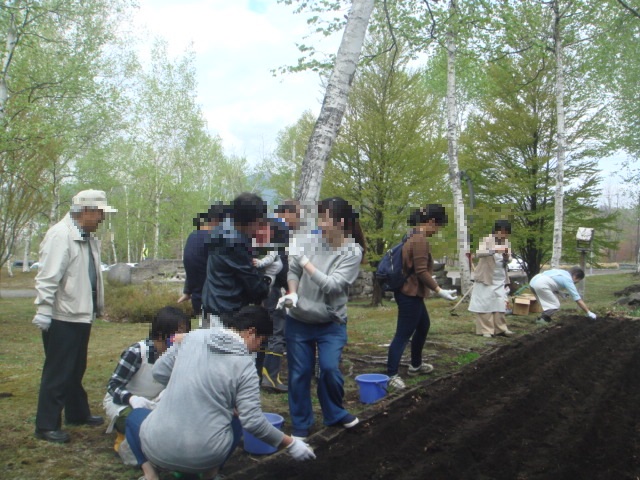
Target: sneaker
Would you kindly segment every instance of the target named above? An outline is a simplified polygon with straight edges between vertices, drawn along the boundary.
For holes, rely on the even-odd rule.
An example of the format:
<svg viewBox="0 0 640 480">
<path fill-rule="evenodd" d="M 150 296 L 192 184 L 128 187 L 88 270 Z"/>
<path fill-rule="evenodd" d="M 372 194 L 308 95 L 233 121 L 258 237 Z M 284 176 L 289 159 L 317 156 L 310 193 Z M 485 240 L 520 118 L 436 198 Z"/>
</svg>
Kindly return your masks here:
<svg viewBox="0 0 640 480">
<path fill-rule="evenodd" d="M 507 329 L 508 330 L 503 331 L 502 334 L 503 335 L 507 337 L 509 337 L 515 335 L 515 333 Z"/>
<path fill-rule="evenodd" d="M 536 324 L 540 326 L 545 326 L 549 325 L 550 322 L 541 317 L 540 318 L 536 320 Z"/>
<path fill-rule="evenodd" d="M 395 389 L 405 389 L 406 387 L 405 383 L 404 382 L 398 374 L 391 376 L 388 383 L 388 386 Z"/>
<path fill-rule="evenodd" d="M 482 335 L 483 337 L 488 338 L 492 338 L 492 335 L 488 333 L 486 333 Z"/>
<path fill-rule="evenodd" d="M 410 376 L 414 376 L 423 375 L 431 373 L 434 369 L 434 367 L 430 364 L 426 363 L 422 363 L 420 366 L 416 367 L 410 366 L 407 373 Z"/>
<path fill-rule="evenodd" d="M 354 427 L 360 422 L 358 418 L 352 414 L 348 414 L 339 422 L 344 428 L 349 429 Z"/>
</svg>

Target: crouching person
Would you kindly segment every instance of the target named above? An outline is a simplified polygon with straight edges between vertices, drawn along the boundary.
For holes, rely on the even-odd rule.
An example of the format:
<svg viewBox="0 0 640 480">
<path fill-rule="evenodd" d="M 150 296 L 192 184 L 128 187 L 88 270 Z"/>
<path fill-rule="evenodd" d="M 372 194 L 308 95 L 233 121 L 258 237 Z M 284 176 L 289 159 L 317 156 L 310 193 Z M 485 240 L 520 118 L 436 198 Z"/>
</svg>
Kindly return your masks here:
<svg viewBox="0 0 640 480">
<path fill-rule="evenodd" d="M 171 347 L 153 366 L 154 379 L 166 385 L 162 400 L 155 409 L 134 409 L 126 420 L 126 435 L 129 445 L 144 473 L 144 480 L 155 480 L 159 478 L 156 468 L 201 475 L 202 480 L 213 479 L 240 442 L 243 428 L 266 443 L 287 448 L 290 455 L 297 460 L 308 460 L 316 457 L 306 443 L 285 434 L 276 428 L 266 419 L 261 410 L 259 382 L 252 354 L 272 332 L 272 324 L 265 308 L 247 305 L 234 314 L 223 317 L 223 326 L 197 330 L 185 335 L 181 342 Z"/>
<path fill-rule="evenodd" d="M 130 346 L 123 353 L 107 385 L 107 393 L 104 398 L 103 405 L 109 421 L 106 433 L 110 433 L 115 429 L 117 433 L 114 449 L 118 451 L 121 443 L 124 439 L 126 417 L 135 408 L 145 407 L 151 409 L 155 407 L 155 402 L 166 386 L 155 380 L 152 374 L 152 368 L 157 359 L 166 351 L 174 335 L 189 331 L 190 319 L 183 311 L 175 307 L 164 307 L 158 311 L 151 323 L 149 337 Z"/>
</svg>

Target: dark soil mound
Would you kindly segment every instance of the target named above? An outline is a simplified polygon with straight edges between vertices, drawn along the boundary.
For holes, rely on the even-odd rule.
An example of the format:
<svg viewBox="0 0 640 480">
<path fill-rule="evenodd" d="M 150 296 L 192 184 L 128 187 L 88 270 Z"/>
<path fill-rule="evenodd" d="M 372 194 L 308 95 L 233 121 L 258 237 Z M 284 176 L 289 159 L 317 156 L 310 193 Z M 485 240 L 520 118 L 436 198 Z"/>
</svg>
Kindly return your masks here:
<svg viewBox="0 0 640 480">
<path fill-rule="evenodd" d="M 634 284 L 636 285 L 631 285 L 627 287 L 622 290 L 615 292 L 614 291 L 614 295 L 619 297 L 624 296 L 628 296 L 634 293 L 640 292 L 640 284 Z"/>
<path fill-rule="evenodd" d="M 589 321 L 581 316 L 563 320 L 548 330 L 522 338 L 469 365 L 459 374 L 433 382 L 398 399 L 360 426 L 316 447 L 317 461 L 296 463 L 286 454 L 276 455 L 247 470 L 229 475 L 229 479 L 315 479 L 348 480 L 371 479 L 568 479 L 636 479 L 640 474 L 640 322 L 611 319 Z"/>
</svg>

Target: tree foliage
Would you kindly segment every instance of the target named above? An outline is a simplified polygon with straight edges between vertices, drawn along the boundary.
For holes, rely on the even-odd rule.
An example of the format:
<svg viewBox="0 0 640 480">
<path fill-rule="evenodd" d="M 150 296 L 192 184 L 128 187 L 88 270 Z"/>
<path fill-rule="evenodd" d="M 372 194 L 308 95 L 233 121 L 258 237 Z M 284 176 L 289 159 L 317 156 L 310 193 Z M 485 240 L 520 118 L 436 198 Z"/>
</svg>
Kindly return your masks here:
<svg viewBox="0 0 640 480">
<path fill-rule="evenodd" d="M 490 230 L 495 218 L 513 218 L 513 241 L 515 253 L 525 262 L 527 274 L 532 277 L 550 259 L 554 208 L 556 129 L 554 77 L 552 60 L 546 57 L 546 50 L 528 49 L 517 55 L 512 55 L 490 65 L 487 74 L 484 94 L 478 104 L 478 110 L 470 116 L 463 141 L 464 148 L 463 161 L 468 172 L 472 173 L 479 207 L 473 216 L 480 219 L 474 229 L 477 238 Z M 592 156 L 605 141 L 606 117 L 593 98 L 581 88 L 570 89 L 568 96 L 567 125 L 571 125 L 568 137 L 568 145 L 572 146 L 564 172 L 568 186 L 565 196 L 564 243 L 563 247 L 564 261 L 575 261 L 575 233 L 578 226 L 595 227 L 596 231 L 611 226 L 611 216 L 602 216 L 597 209 L 598 179 L 597 162 Z M 604 241 L 597 248 L 605 248 L 611 245 Z"/>
</svg>

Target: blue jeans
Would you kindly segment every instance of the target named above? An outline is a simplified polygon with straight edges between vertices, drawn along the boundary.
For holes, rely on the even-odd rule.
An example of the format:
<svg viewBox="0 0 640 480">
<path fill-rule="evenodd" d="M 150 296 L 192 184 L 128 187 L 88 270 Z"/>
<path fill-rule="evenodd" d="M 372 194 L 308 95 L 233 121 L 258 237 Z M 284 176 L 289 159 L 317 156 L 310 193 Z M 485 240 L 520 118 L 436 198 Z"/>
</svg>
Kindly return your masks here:
<svg viewBox="0 0 640 480">
<path fill-rule="evenodd" d="M 142 450 L 140 438 L 140 428 L 143 422 L 151 412 L 151 409 L 140 408 L 138 409 L 133 409 L 126 419 L 126 439 L 132 452 L 136 458 L 139 466 L 146 462 L 147 459 Z M 231 426 L 233 433 L 233 440 L 231 448 L 225 459 L 219 467 L 220 470 L 240 443 L 243 433 L 242 427 L 238 416 L 232 416 Z"/>
<path fill-rule="evenodd" d="M 314 423 L 314 417 L 310 391 L 315 362 L 315 353 L 317 348 L 320 374 L 317 380 L 317 394 L 323 415 L 323 424 L 332 425 L 339 423 L 348 413 L 343 407 L 344 381 L 339 365 L 343 348 L 347 341 L 346 325 L 332 322 L 321 324 L 306 324 L 287 315 L 286 322 L 286 332 L 288 375 L 288 394 L 291 419 L 294 434 L 305 435 Z"/>
<path fill-rule="evenodd" d="M 147 460 L 142 450 L 140 438 L 140 428 L 143 422 L 151 412 L 151 409 L 142 408 L 132 409 L 131 414 L 127 415 L 125 433 L 126 439 L 132 452 L 136 458 L 139 466 L 145 463 Z"/>
<path fill-rule="evenodd" d="M 400 292 L 393 293 L 398 307 L 397 327 L 395 335 L 389 347 L 388 354 L 387 370 L 389 377 L 397 374 L 402 356 L 408 342 L 411 340 L 411 365 L 418 368 L 422 363 L 422 351 L 425 344 L 430 325 L 430 319 L 423 298 L 415 296 L 407 296 Z"/>
</svg>

